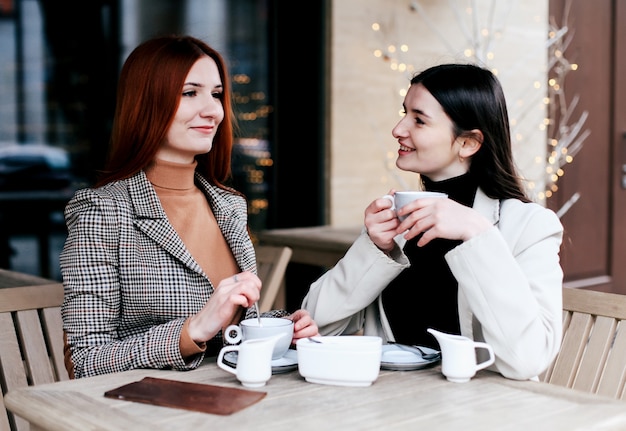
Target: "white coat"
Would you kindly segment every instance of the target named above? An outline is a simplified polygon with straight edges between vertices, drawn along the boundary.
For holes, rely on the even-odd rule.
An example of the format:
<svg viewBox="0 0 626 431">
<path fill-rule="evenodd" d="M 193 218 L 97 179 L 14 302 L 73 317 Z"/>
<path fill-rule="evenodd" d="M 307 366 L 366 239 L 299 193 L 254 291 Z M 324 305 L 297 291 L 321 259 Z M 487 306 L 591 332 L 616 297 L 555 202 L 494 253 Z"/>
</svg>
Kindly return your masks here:
<svg viewBox="0 0 626 431">
<path fill-rule="evenodd" d="M 558 257 L 564 229 L 554 212 L 536 203 L 526 203 L 513 199 L 499 201 L 488 197 L 478 189 L 473 208 L 494 223 L 492 228 L 454 248 L 444 256 L 458 284 L 458 308 L 462 336 L 489 343 L 494 350 L 497 359 L 491 368 L 509 378 L 522 380 L 535 378 L 547 369 L 559 350 L 562 337 L 562 288 L 563 274 Z M 395 339 L 381 303 L 381 292 L 409 263 L 401 249 L 404 243 L 401 235 L 397 237 L 398 246 L 389 256 L 378 249 L 364 230 L 341 260 L 312 284 L 301 305 L 315 320 L 323 335 L 353 334 L 362 330 L 364 334 L 381 336 L 384 342 Z M 416 314 L 429 303 L 415 303 Z M 420 280 L 415 280 L 418 289 Z"/>
</svg>

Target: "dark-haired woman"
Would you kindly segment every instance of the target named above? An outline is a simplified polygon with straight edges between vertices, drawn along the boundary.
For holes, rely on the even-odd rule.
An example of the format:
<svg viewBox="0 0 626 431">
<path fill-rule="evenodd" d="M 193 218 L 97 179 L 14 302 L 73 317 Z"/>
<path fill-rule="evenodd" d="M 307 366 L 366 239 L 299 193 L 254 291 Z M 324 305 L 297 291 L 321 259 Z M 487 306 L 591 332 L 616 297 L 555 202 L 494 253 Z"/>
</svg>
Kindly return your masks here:
<svg viewBox="0 0 626 431">
<path fill-rule="evenodd" d="M 171 36 L 152 39 L 138 46 L 125 62 L 120 77 L 109 159 L 100 179 L 94 188 L 79 190 L 67 205 L 65 213 L 68 235 L 60 259 L 65 295 L 62 311 L 63 325 L 66 337 L 66 364 L 69 374 L 77 378 L 141 368 L 167 368 L 185 370 L 196 368 L 206 355 L 216 355 L 223 344 L 221 329 L 244 318 L 256 316 L 253 305 L 260 297 L 261 281 L 257 276 L 254 248 L 248 233 L 246 200 L 241 194 L 225 185 L 231 173 L 230 167 L 233 133 L 229 80 L 225 63 L 219 53 L 200 40 L 190 37 Z M 294 340 L 318 334 L 317 327 L 306 311 L 300 309 L 287 317 L 294 321 Z M 286 312 L 274 309 L 272 316 L 285 316 Z"/>
<path fill-rule="evenodd" d="M 405 115 L 391 131 L 399 143 L 397 167 L 420 175 L 425 190 L 448 193 L 448 199 L 421 199 L 403 207 L 397 215 L 408 217 L 400 223 L 387 198 L 376 198 L 365 210 L 364 231 L 338 263 L 311 286 L 301 306 L 310 312 L 324 335 L 362 332 L 368 335 L 379 335 L 386 341 L 437 347 L 437 341 L 425 330 L 429 327 L 487 342 L 493 347 L 496 357 L 493 369 L 512 379 L 533 379 L 547 369 L 559 349 L 562 335 L 562 270 L 559 259 L 563 228 L 555 212 L 529 200 L 514 166 L 505 98 L 497 78 L 484 68 L 468 64 L 444 64 L 427 69 L 413 78 L 404 102 Z"/>
</svg>

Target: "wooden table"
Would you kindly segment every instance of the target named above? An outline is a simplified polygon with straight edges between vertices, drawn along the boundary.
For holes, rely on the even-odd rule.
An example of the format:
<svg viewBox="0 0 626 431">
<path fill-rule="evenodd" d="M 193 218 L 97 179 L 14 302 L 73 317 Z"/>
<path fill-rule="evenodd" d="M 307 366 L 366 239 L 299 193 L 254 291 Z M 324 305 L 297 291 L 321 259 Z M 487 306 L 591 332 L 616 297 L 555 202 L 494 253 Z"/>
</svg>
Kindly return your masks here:
<svg viewBox="0 0 626 431">
<path fill-rule="evenodd" d="M 35 285 L 40 285 L 53 284 L 58 283 L 56 281 L 15 271 L 8 270 L 4 269 L 0 269 L 0 288 L 6 288 L 26 286 Z"/>
<path fill-rule="evenodd" d="M 348 249 L 360 234 L 362 227 L 348 227 L 317 226 L 313 227 L 292 228 L 267 230 L 257 233 L 257 238 L 261 244 L 290 247 L 293 253 L 289 262 L 303 264 L 325 269 L 334 266 L 345 254 Z M 289 294 L 297 299 L 291 301 L 291 306 L 288 306 L 287 295 L 287 282 L 283 283 L 277 293 L 274 303 L 276 308 L 294 309 L 300 308 L 302 297 L 306 294 L 306 290 L 296 291 L 293 286 L 302 289 L 316 278 L 311 279 L 307 273 L 303 278 L 300 273 L 296 273 L 298 278 L 297 283 L 289 283 L 291 287 Z"/>
<path fill-rule="evenodd" d="M 343 387 L 307 383 L 296 370 L 283 374 L 274 375 L 265 387 L 257 389 L 268 393 L 261 401 L 231 415 L 222 416 L 106 398 L 103 392 L 148 376 L 183 381 L 242 388 L 233 375 L 218 368 L 210 358 L 199 369 L 187 372 L 156 370 L 138 370 L 108 375 L 23 388 L 9 392 L 5 397 L 6 406 L 13 412 L 25 418 L 40 429 L 64 431 L 94 429 L 105 430 L 261 430 L 314 430 L 337 429 L 344 430 L 385 429 L 490 431 L 499 430 L 626 430 L 626 406 L 624 402 L 544 383 L 509 380 L 489 371 L 481 371 L 468 383 L 450 383 L 441 376 L 439 367 L 414 371 L 382 371 L 371 387 Z"/>
<path fill-rule="evenodd" d="M 327 267 L 332 267 L 345 253 L 360 234 L 362 227 L 348 227 L 316 226 L 312 227 L 267 230 L 259 232 L 257 236 L 261 244 L 288 246 L 293 250 L 291 261 L 298 263 Z"/>
</svg>

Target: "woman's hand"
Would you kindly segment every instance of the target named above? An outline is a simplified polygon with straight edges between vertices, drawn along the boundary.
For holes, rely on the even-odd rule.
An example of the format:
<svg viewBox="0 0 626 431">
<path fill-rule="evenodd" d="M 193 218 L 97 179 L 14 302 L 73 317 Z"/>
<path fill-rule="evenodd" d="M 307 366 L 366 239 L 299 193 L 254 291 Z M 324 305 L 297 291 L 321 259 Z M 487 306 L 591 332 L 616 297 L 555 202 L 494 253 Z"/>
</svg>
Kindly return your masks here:
<svg viewBox="0 0 626 431">
<path fill-rule="evenodd" d="M 294 332 L 292 342 L 294 345 L 298 339 L 319 335 L 319 331 L 317 325 L 310 315 L 309 312 L 303 309 L 299 309 L 285 318 L 292 320 L 294 323 Z"/>
<path fill-rule="evenodd" d="M 422 198 L 407 204 L 398 211 L 398 215 L 407 215 L 406 219 L 397 225 L 396 234 L 404 233 L 404 239 L 409 240 L 416 237 L 423 232 L 422 236 L 416 244 L 421 247 L 429 243 L 432 239 L 441 238 L 466 241 L 491 227 L 491 223 L 483 216 L 474 209 L 458 203 L 448 198 Z"/>
<path fill-rule="evenodd" d="M 204 342 L 212 338 L 221 330 L 233 322 L 235 316 L 243 309 L 250 307 L 260 298 L 261 280 L 254 274 L 248 271 L 244 271 L 231 277 L 226 278 L 219 283 L 211 297 L 200 311 L 189 318 L 189 333 L 192 339 L 197 342 Z"/>
<path fill-rule="evenodd" d="M 373 201 L 365 210 L 365 214 L 364 223 L 369 236 L 373 243 L 382 251 L 388 253 L 392 251 L 395 245 L 394 238 L 398 233 L 397 230 L 399 223 L 394 210 L 391 209 L 392 204 L 389 199 L 381 197 Z M 395 190 L 391 189 L 389 193 L 391 195 L 395 194 Z"/>
</svg>

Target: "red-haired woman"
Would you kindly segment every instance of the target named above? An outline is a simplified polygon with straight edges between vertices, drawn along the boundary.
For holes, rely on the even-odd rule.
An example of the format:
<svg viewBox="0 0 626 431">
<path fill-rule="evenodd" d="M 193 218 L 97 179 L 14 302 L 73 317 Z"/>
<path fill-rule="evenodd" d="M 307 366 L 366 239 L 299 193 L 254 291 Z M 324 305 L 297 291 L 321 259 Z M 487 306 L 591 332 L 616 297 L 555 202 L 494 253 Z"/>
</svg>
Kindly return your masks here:
<svg viewBox="0 0 626 431">
<path fill-rule="evenodd" d="M 256 315 L 252 306 L 260 297 L 261 281 L 257 276 L 254 249 L 248 233 L 246 200 L 241 194 L 225 185 L 231 173 L 230 166 L 233 132 L 230 90 L 226 65 L 220 54 L 200 40 L 186 36 L 167 36 L 149 40 L 138 46 L 125 62 L 120 77 L 109 159 L 96 187 L 79 190 L 66 207 L 67 238 L 60 260 L 65 292 L 62 314 L 66 341 L 66 365 L 70 374 L 77 378 L 140 368 L 169 368 L 183 370 L 196 368 L 206 355 L 215 355 L 223 345 L 222 330 L 228 325 Z M 318 334 L 317 326 L 306 311 L 300 309 L 287 317 L 294 320 L 294 340 Z M 287 312 L 275 309 L 270 315 L 285 316 Z"/>
</svg>

